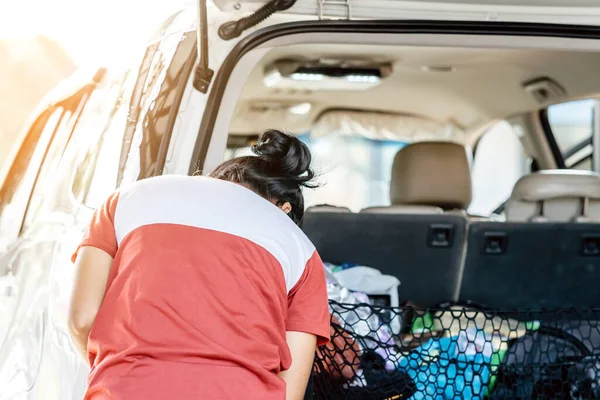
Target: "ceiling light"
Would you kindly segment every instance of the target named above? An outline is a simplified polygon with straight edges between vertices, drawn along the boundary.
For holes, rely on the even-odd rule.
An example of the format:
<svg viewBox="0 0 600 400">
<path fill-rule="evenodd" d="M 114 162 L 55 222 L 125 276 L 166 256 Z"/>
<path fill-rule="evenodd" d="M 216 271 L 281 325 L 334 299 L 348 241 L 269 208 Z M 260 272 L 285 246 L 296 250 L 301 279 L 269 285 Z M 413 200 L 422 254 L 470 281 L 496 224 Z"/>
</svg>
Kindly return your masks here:
<svg viewBox="0 0 600 400">
<path fill-rule="evenodd" d="M 345 79 L 350 82 L 363 83 L 379 83 L 380 79 L 378 76 L 372 75 L 348 75 L 344 77 L 346 78 Z"/>
<path fill-rule="evenodd" d="M 321 81 L 325 78 L 323 74 L 313 73 L 292 73 L 290 76 L 291 79 L 299 81 Z"/>
<path fill-rule="evenodd" d="M 329 76 L 320 73 L 304 72 L 296 72 L 286 75 L 276 70 L 272 70 L 265 73 L 263 80 L 264 85 L 269 88 L 288 89 L 298 91 L 339 90 L 365 90 L 380 84 L 381 78 L 375 75 L 361 74 L 352 74 L 337 76 Z"/>
<path fill-rule="evenodd" d="M 288 108 L 288 112 L 295 115 L 304 115 L 309 113 L 311 109 L 311 104 L 307 102 L 303 102 L 305 103 L 300 103 L 295 105 Z"/>
<path fill-rule="evenodd" d="M 267 87 L 300 91 L 337 90 L 366 90 L 378 85 L 384 79 L 392 73 L 392 66 L 390 62 L 384 63 L 361 59 L 357 60 L 343 58 L 338 60 L 328 59 L 317 59 L 313 60 L 297 59 L 282 59 L 274 62 L 265 68 L 264 83 Z"/>
</svg>

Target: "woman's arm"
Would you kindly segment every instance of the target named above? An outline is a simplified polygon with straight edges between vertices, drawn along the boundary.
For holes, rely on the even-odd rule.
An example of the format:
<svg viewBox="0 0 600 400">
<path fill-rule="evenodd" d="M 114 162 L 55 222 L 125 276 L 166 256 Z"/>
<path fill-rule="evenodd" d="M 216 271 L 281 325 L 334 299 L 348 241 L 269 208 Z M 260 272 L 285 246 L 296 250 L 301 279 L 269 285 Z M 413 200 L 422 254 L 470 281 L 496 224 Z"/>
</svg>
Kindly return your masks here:
<svg viewBox="0 0 600 400">
<path fill-rule="evenodd" d="M 80 249 L 77 255 L 76 262 L 77 273 L 69 313 L 69 329 L 76 348 L 88 363 L 88 355 L 87 348 L 89 332 L 104 298 L 109 274 L 114 259 L 104 251 L 94 247 L 86 246 Z"/>
<path fill-rule="evenodd" d="M 314 360 L 317 346 L 325 345 L 329 341 L 330 331 L 330 315 L 328 305 L 327 291 L 324 266 L 316 251 L 306 264 L 303 273 L 298 281 L 288 294 L 288 306 L 286 324 L 286 339 L 292 358 L 292 363 L 290 369 L 279 374 L 287 383 L 287 400 L 300 400 L 304 398 L 306 387 Z"/>
<path fill-rule="evenodd" d="M 281 372 L 279 376 L 285 381 L 287 386 L 286 393 L 286 400 L 300 400 L 304 399 L 306 388 L 312 369 L 316 349 L 317 339 L 315 335 L 301 332 L 288 331 L 286 334 L 286 340 L 292 356 L 292 362 L 291 366 L 288 370 Z"/>
</svg>

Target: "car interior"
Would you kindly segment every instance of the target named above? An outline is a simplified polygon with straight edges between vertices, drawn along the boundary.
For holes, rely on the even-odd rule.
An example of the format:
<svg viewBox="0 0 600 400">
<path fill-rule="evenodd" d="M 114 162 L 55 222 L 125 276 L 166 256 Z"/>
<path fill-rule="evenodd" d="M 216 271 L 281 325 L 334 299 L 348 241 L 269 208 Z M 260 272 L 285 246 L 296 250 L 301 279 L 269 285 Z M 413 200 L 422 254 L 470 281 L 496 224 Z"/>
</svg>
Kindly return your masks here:
<svg viewBox="0 0 600 400">
<path fill-rule="evenodd" d="M 446 301 L 471 302 L 501 309 L 592 306 L 600 273 L 598 224 L 600 220 L 600 177 L 590 171 L 591 128 L 562 122 L 575 114 L 570 108 L 553 110 L 554 104 L 578 103 L 591 114 L 593 106 L 583 104 L 600 92 L 600 81 L 596 77 L 600 61 L 600 53 L 575 50 L 548 50 L 458 47 L 306 44 L 272 48 L 252 69 L 240 95 L 229 130 L 225 158 L 248 154 L 261 132 L 271 127 L 296 134 L 311 148 L 320 188 L 305 193 L 308 205 L 302 227 L 326 262 L 341 263 L 347 261 L 376 268 L 400 279 L 399 298 L 430 308 Z M 557 170 L 556 152 L 566 158 L 578 154 L 565 169 Z M 560 129 L 569 131 L 558 137 Z"/>
</svg>

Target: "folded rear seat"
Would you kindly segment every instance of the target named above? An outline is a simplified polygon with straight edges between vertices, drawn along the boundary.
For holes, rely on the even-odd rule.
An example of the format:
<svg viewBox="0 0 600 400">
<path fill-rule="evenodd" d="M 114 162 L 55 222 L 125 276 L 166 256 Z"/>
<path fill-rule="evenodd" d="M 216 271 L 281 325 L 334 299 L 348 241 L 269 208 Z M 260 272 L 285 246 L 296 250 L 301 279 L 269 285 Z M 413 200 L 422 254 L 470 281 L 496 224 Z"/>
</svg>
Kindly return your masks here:
<svg viewBox="0 0 600 400">
<path fill-rule="evenodd" d="M 471 301 L 497 308 L 537 309 L 542 308 L 584 308 L 600 305 L 598 290 L 600 286 L 600 176 L 593 173 L 574 171 L 544 171 L 523 177 L 515 186 L 512 194 L 506 205 L 506 223 L 482 222 L 472 223 L 469 228 L 467 254 L 459 299 L 463 301 Z"/>
<path fill-rule="evenodd" d="M 315 245 L 323 260 L 336 263 L 351 262 L 374 267 L 386 274 L 396 276 L 401 282 L 399 289 L 399 299 L 412 301 L 424 306 L 434 306 L 442 302 L 455 299 L 458 289 L 459 268 L 462 260 L 465 239 L 466 221 L 464 214 L 445 213 L 444 210 L 458 209 L 464 211 L 471 199 L 471 183 L 468 159 L 464 147 L 453 143 L 424 142 L 410 145 L 399 151 L 394 161 L 390 191 L 391 206 L 365 209 L 360 214 L 337 212 L 307 212 L 304 218 L 303 229 Z"/>
</svg>

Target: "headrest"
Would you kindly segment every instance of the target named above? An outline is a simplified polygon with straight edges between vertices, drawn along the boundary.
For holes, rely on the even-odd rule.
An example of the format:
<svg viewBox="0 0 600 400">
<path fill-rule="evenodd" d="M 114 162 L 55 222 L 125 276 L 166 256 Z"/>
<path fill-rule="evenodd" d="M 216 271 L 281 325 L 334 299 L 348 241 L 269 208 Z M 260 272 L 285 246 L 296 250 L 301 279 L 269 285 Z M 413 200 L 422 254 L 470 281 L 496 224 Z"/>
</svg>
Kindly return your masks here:
<svg viewBox="0 0 600 400">
<path fill-rule="evenodd" d="M 522 177 L 515 185 L 505 208 L 507 221 L 518 222 L 600 222 L 600 175 L 587 171 L 565 170 L 547 170 Z"/>
<path fill-rule="evenodd" d="M 392 214 L 396 215 L 413 214 L 417 214 L 421 215 L 426 214 L 444 214 L 444 210 L 438 207 L 431 206 L 405 205 L 407 206 L 399 205 L 394 206 L 374 207 L 366 208 L 360 211 L 360 213 L 377 214 Z"/>
<path fill-rule="evenodd" d="M 459 144 L 450 142 L 417 142 L 409 145 L 400 150 L 396 155 L 393 163 L 390 190 L 390 200 L 392 205 L 425 205 L 439 207 L 446 209 L 465 209 L 470 205 L 472 193 L 471 186 L 470 163 L 465 147 Z"/>
<path fill-rule="evenodd" d="M 351 213 L 350 209 L 346 207 L 341 207 L 324 204 L 320 205 L 317 205 L 309 207 L 304 211 L 307 213 Z"/>
</svg>

